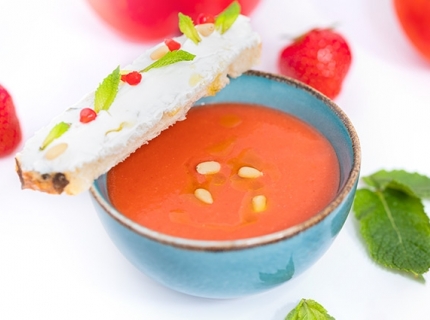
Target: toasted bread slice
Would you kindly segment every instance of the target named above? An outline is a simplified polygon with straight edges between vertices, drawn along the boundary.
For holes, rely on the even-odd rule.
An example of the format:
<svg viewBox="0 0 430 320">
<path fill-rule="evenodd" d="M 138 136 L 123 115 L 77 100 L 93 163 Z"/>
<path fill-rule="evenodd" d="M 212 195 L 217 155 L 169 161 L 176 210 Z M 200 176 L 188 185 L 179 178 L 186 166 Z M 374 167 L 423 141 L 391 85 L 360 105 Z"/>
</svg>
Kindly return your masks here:
<svg viewBox="0 0 430 320">
<path fill-rule="evenodd" d="M 118 91 L 109 109 L 98 111 L 96 119 L 87 123 L 80 122 L 80 113 L 83 108 L 94 107 L 95 99 L 95 91 L 90 94 L 58 116 L 28 140 L 21 152 L 16 155 L 16 168 L 23 187 L 53 194 L 66 194 L 75 195 L 89 189 L 95 179 L 126 158 L 138 148 L 152 139 L 177 121 L 185 119 L 186 114 L 196 101 L 205 96 L 215 94 L 229 82 L 229 77 L 236 77 L 255 66 L 260 57 L 261 45 L 260 37 L 252 29 L 248 18 L 240 15 L 228 31 L 222 34 L 216 30 L 209 34 L 201 35 L 201 41 L 196 44 L 184 35 L 173 39 L 181 44 L 181 49 L 195 56 L 192 61 L 181 61 L 144 72 L 141 82 L 136 85 L 131 85 L 125 82 L 119 84 Z M 141 71 L 153 63 L 166 44 L 162 43 L 147 51 L 130 65 L 122 68 L 120 72 Z M 55 126 L 61 122 L 69 125 L 68 130 L 44 147 L 44 141 Z"/>
</svg>

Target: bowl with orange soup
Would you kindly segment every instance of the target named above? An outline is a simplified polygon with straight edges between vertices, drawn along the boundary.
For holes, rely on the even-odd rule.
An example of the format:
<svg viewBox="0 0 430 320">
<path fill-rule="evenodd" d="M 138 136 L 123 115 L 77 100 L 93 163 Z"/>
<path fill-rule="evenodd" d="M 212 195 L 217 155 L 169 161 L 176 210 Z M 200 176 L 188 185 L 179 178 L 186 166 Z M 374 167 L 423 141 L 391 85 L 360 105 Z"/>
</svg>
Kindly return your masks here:
<svg viewBox="0 0 430 320">
<path fill-rule="evenodd" d="M 186 120 L 177 123 L 135 152 L 127 159 L 96 180 L 91 188 L 91 197 L 103 225 L 114 243 L 127 259 L 145 274 L 167 287 L 191 295 L 212 298 L 232 298 L 261 292 L 280 285 L 297 276 L 315 264 L 330 246 L 341 229 L 350 211 L 359 177 L 360 163 L 360 150 L 358 137 L 349 119 L 335 103 L 306 85 L 282 76 L 255 71 L 250 71 L 236 79 L 214 96 L 202 99 L 189 111 Z"/>
</svg>

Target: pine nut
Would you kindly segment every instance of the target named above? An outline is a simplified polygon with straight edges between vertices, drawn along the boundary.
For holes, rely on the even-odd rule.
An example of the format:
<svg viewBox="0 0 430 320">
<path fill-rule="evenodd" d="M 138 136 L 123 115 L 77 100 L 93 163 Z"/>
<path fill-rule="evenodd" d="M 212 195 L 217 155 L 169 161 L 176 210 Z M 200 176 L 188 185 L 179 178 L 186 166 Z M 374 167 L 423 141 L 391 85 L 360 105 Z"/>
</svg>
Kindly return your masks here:
<svg viewBox="0 0 430 320">
<path fill-rule="evenodd" d="M 257 178 L 263 175 L 263 173 L 257 169 L 256 169 L 252 167 L 244 166 L 245 167 L 241 167 L 238 172 L 238 175 L 243 178 Z"/>
<path fill-rule="evenodd" d="M 150 58 L 153 60 L 157 60 L 163 57 L 169 50 L 167 46 L 163 44 L 156 49 L 150 54 Z"/>
<path fill-rule="evenodd" d="M 215 161 L 205 161 L 207 162 L 202 162 L 197 165 L 196 168 L 197 172 L 200 174 L 206 175 L 209 174 L 214 174 L 219 172 L 221 168 L 221 164 Z"/>
<path fill-rule="evenodd" d="M 215 27 L 213 23 L 206 23 L 204 24 L 200 24 L 195 26 L 196 29 L 202 36 L 207 37 L 213 33 L 215 29 Z"/>
<path fill-rule="evenodd" d="M 213 203 L 213 199 L 211 194 L 208 190 L 201 188 L 199 188 L 194 191 L 194 193 L 195 197 L 204 203 L 208 204 L 212 204 Z"/>
<path fill-rule="evenodd" d="M 52 160 L 56 158 L 66 151 L 68 144 L 66 143 L 60 143 L 52 147 L 48 150 L 47 151 L 44 156 L 46 160 Z"/>
<path fill-rule="evenodd" d="M 266 210 L 267 204 L 267 200 L 265 196 L 263 195 L 257 195 L 252 198 L 252 206 L 254 211 L 257 212 L 262 212 Z"/>
</svg>

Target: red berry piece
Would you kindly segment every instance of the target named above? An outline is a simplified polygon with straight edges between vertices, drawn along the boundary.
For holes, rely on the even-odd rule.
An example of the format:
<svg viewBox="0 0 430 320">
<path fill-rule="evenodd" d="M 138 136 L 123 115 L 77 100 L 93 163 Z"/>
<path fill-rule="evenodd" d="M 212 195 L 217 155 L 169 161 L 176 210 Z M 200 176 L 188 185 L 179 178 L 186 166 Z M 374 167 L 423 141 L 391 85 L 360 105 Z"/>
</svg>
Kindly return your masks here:
<svg viewBox="0 0 430 320">
<path fill-rule="evenodd" d="M 199 15 L 197 19 L 197 24 L 215 23 L 215 17 L 213 15 L 203 14 L 203 13 Z"/>
<path fill-rule="evenodd" d="M 0 157 L 6 156 L 12 153 L 16 148 L 22 139 L 22 135 L 18 117 L 17 117 L 14 104 L 10 95 L 6 89 L 0 85 Z"/>
<path fill-rule="evenodd" d="M 292 44 L 285 47 L 280 54 L 278 62 L 280 73 L 289 77 L 296 79 L 309 85 L 332 99 L 338 95 L 341 89 L 343 81 L 350 67 L 352 59 L 351 51 L 345 39 L 339 34 L 330 29 L 313 29 L 294 41 Z"/>
<path fill-rule="evenodd" d="M 181 48 L 181 44 L 176 41 L 172 39 L 165 39 L 164 42 L 170 51 L 175 51 L 180 49 Z"/>
<path fill-rule="evenodd" d="M 142 78 L 142 74 L 137 71 L 136 71 L 129 72 L 131 73 L 121 75 L 121 79 L 122 81 L 127 83 L 130 85 L 136 85 L 140 83 Z"/>
<path fill-rule="evenodd" d="M 89 108 L 85 108 L 81 110 L 80 115 L 80 122 L 83 123 L 88 123 L 96 119 L 97 115 L 97 114 L 93 109 Z"/>
</svg>

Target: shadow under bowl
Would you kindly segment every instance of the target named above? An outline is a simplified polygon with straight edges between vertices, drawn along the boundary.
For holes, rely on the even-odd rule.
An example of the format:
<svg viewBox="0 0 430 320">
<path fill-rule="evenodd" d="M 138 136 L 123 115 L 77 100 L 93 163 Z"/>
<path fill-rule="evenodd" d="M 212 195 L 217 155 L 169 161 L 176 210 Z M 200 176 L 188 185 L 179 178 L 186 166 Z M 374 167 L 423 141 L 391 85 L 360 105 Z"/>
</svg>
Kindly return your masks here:
<svg viewBox="0 0 430 320">
<path fill-rule="evenodd" d="M 290 113 L 303 120 L 320 131 L 331 143 L 337 155 L 340 168 L 340 182 L 337 195 L 326 208 L 301 224 L 273 233 L 252 238 L 227 241 L 204 241 L 187 239 L 166 235 L 144 227 L 127 218 L 115 209 L 108 198 L 105 174 L 95 181 L 91 188 L 91 198 L 102 223 L 112 240 L 125 257 L 141 271 L 158 282 L 172 289 L 195 296 L 214 298 L 232 298 L 261 292 L 277 286 L 300 274 L 314 264 L 327 250 L 342 227 L 350 211 L 359 177 L 360 163 L 360 149 L 358 137 L 350 121 L 341 109 L 329 99 L 311 88 L 294 80 L 277 75 L 256 71 L 250 71 L 235 79 L 215 96 L 202 99 L 197 104 L 229 102 L 251 103 L 264 105 Z"/>
</svg>

